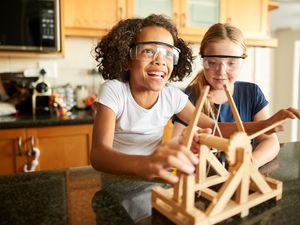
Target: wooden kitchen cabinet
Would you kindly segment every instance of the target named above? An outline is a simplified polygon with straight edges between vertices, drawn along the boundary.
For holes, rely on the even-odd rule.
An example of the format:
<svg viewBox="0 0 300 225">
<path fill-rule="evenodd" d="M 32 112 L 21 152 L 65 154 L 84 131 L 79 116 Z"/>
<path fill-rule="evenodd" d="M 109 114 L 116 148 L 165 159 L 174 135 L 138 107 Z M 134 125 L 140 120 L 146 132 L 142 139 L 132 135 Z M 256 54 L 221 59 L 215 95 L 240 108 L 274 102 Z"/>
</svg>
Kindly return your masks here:
<svg viewBox="0 0 300 225">
<path fill-rule="evenodd" d="M 23 167 L 27 162 L 27 158 L 25 154 L 26 144 L 25 139 L 26 141 L 26 130 L 21 128 L 22 129 L 14 129 L 0 130 L 0 175 L 9 174 L 18 172 L 23 171 Z"/>
<path fill-rule="evenodd" d="M 8 129 L 0 130 L 0 174 L 5 174 L 19 172 L 24 172 L 24 165 L 27 164 L 30 170 L 31 163 L 34 158 L 33 156 L 28 156 L 28 152 L 30 152 L 33 146 L 39 150 L 40 154 L 37 159 L 39 163 L 35 170 L 43 170 L 65 168 L 89 165 L 89 161 L 92 135 L 92 124 L 86 125 L 51 126 L 47 127 L 30 128 L 16 129 Z M 22 146 L 21 155 L 18 147 L 19 139 L 21 138 Z"/>
<path fill-rule="evenodd" d="M 268 0 L 242 0 L 244 1 L 236 0 L 221 0 L 220 13 L 220 23 L 229 22 L 241 29 L 249 44 L 255 43 L 256 40 L 258 44 L 261 41 L 267 40 L 270 46 L 277 45 L 277 42 L 274 38 L 273 41 L 270 37 L 270 23 L 269 19 L 271 10 L 278 8 L 279 5 L 272 2 Z"/>
<path fill-rule="evenodd" d="M 126 10 L 125 8 L 126 0 L 68 0 L 64 0 L 64 32 L 66 36 L 96 37 L 102 36 L 114 25 L 120 20 L 126 18 Z"/>
<path fill-rule="evenodd" d="M 64 0 L 64 30 L 66 35 L 100 37 L 106 34 L 110 28 L 114 25 L 121 19 L 133 17 L 144 17 L 152 13 L 168 15 L 174 21 L 179 31 L 180 36 L 186 41 L 199 43 L 210 25 L 219 22 L 230 22 L 242 30 L 249 46 L 263 46 L 272 47 L 277 45 L 277 40 L 270 37 L 270 28 L 269 19 L 271 10 L 278 8 L 278 4 L 267 0 L 246 0 L 242 1 L 238 0 L 142 0 L 113 0 L 109 1 L 103 0 Z"/>
<path fill-rule="evenodd" d="M 277 46 L 277 40 L 271 38 L 269 30 L 270 26 L 269 21 L 270 11 L 279 7 L 277 4 L 268 0 L 247 0 L 243 1 L 237 0 L 169 0 L 156 1 L 146 0 L 128 0 L 128 6 L 129 8 L 127 14 L 130 16 L 139 16 L 144 17 L 152 13 L 164 14 L 172 18 L 178 29 L 180 35 L 185 41 L 192 42 L 201 42 L 203 36 L 209 27 L 213 24 L 219 22 L 230 22 L 241 29 L 249 46 L 263 46 L 272 47 Z"/>
<path fill-rule="evenodd" d="M 194 42 L 200 42 L 203 35 L 206 31 L 209 26 L 219 21 L 219 0 L 212 0 L 208 1 L 204 0 L 162 0 L 158 1 L 142 0 L 128 0 L 128 6 L 129 8 L 127 13 L 130 17 L 132 16 L 145 17 L 152 13 L 161 14 L 165 15 L 171 18 L 176 25 L 179 31 L 180 37 L 187 41 Z"/>
</svg>

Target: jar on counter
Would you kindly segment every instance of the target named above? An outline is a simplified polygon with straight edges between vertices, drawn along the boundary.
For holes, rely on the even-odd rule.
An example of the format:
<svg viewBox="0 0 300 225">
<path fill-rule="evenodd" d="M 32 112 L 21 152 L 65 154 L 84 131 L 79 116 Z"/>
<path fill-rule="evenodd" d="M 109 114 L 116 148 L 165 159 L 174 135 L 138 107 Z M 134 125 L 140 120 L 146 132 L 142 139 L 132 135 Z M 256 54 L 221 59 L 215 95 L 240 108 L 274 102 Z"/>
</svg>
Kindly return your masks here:
<svg viewBox="0 0 300 225">
<path fill-rule="evenodd" d="M 86 104 L 85 101 L 88 96 L 88 89 L 86 85 L 78 85 L 76 88 L 76 104 L 77 108 L 82 109 L 86 108 Z"/>
</svg>

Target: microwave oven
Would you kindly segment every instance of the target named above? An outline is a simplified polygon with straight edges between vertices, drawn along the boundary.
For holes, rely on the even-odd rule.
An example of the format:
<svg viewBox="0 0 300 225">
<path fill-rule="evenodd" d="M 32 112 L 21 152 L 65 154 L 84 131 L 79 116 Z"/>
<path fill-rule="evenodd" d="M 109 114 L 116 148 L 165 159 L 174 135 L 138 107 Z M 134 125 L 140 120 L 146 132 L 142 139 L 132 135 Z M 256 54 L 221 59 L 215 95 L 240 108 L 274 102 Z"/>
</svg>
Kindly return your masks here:
<svg viewBox="0 0 300 225">
<path fill-rule="evenodd" d="M 0 0 L 0 51 L 17 51 L 40 52 L 61 52 L 61 33 L 60 0 Z"/>
</svg>

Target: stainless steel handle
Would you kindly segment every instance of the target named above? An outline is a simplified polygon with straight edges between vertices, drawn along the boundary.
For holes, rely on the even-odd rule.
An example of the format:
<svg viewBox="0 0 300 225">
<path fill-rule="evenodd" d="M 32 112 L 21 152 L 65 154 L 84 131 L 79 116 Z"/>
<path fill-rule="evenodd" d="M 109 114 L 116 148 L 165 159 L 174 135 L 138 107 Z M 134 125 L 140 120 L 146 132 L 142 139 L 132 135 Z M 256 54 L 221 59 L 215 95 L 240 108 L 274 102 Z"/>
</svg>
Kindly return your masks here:
<svg viewBox="0 0 300 225">
<path fill-rule="evenodd" d="M 33 149 L 35 144 L 35 140 L 34 136 L 31 136 L 31 149 Z"/>
<path fill-rule="evenodd" d="M 37 166 L 38 166 L 39 162 L 40 150 L 36 147 L 35 146 L 35 137 L 33 136 L 32 135 L 30 139 L 31 149 L 27 151 L 28 158 L 29 156 L 32 160 L 32 157 L 34 157 L 30 164 L 25 164 L 23 169 L 25 173 L 26 172 L 30 172 L 35 171 Z"/>
<path fill-rule="evenodd" d="M 22 148 L 22 137 L 20 136 L 18 140 L 18 152 L 19 156 L 21 156 L 23 151 Z"/>
<path fill-rule="evenodd" d="M 35 146 L 35 140 L 34 136 L 31 136 L 30 141 L 31 146 L 30 151 L 29 149 L 27 154 L 28 156 L 32 156 L 33 154 L 32 155 L 33 151 L 32 151 Z"/>
</svg>

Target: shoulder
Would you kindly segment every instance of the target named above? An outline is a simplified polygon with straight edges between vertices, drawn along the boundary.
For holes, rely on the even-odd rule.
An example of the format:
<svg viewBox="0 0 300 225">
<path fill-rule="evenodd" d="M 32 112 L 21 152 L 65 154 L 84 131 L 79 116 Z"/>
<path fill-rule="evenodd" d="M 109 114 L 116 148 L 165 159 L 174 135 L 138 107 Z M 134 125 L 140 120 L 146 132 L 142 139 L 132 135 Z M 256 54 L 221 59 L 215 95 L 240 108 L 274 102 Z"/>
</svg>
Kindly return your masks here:
<svg viewBox="0 0 300 225">
<path fill-rule="evenodd" d="M 169 84 L 165 86 L 165 87 L 161 92 L 161 97 L 162 105 L 165 106 L 169 107 L 170 110 L 171 108 L 172 114 L 175 114 L 182 110 L 186 104 L 188 100 L 188 96 L 180 89 L 177 87 L 176 87 Z"/>
<path fill-rule="evenodd" d="M 120 99 L 122 95 L 123 96 L 126 95 L 126 83 L 116 80 L 110 80 L 106 81 L 100 86 L 98 99 L 105 98 L 110 98 L 108 99 L 115 98 Z"/>
<path fill-rule="evenodd" d="M 235 88 L 242 89 L 246 89 L 244 88 L 249 89 L 254 89 L 259 88 L 257 84 L 249 82 L 241 81 L 236 81 L 235 84 Z"/>
<path fill-rule="evenodd" d="M 126 83 L 122 82 L 118 80 L 114 79 L 115 80 L 108 80 L 103 83 L 100 88 L 110 88 L 108 87 L 115 88 L 121 88 L 126 86 Z"/>
<path fill-rule="evenodd" d="M 184 92 L 177 87 L 173 86 L 169 84 L 166 84 L 166 85 L 164 89 L 162 89 L 162 93 L 168 95 L 172 96 L 185 95 Z"/>
<path fill-rule="evenodd" d="M 114 93 L 119 94 L 125 91 L 126 91 L 126 83 L 116 80 L 106 80 L 100 87 L 100 91 L 99 95 L 101 95 L 109 93 Z"/>
<path fill-rule="evenodd" d="M 117 116 L 119 115 L 120 111 L 121 110 L 128 95 L 126 93 L 126 83 L 118 81 L 119 80 L 108 80 L 103 83 L 100 88 L 99 95 L 96 100 L 96 102 L 100 103 L 108 107 L 114 111 Z"/>
<path fill-rule="evenodd" d="M 262 92 L 260 88 L 257 84 L 249 82 L 240 81 L 236 81 L 238 82 L 235 82 L 235 93 L 236 93 L 240 95 L 254 95 L 261 94 Z"/>
</svg>

